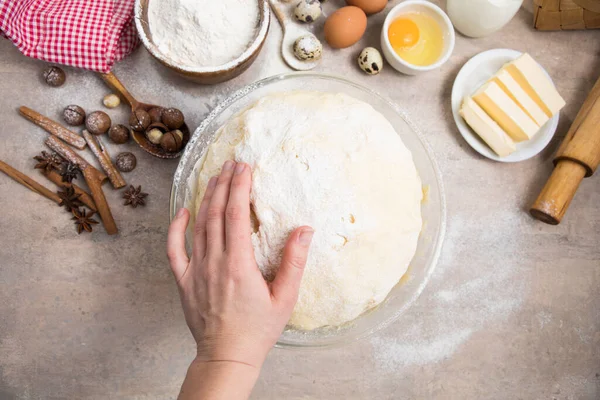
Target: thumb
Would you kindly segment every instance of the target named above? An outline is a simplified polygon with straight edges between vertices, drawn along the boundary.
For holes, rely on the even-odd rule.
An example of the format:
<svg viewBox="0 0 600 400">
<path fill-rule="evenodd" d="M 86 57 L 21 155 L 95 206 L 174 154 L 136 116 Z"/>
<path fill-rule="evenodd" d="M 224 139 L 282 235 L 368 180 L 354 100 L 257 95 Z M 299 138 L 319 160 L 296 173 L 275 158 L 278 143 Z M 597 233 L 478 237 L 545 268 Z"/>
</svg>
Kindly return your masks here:
<svg viewBox="0 0 600 400">
<path fill-rule="evenodd" d="M 178 211 L 175 219 L 174 219 L 169 228 L 167 246 L 167 253 L 173 273 L 176 279 L 177 283 L 179 283 L 188 268 L 189 262 L 185 246 L 185 234 L 190 217 L 190 213 L 187 209 L 183 208 Z"/>
<path fill-rule="evenodd" d="M 291 312 L 297 300 L 300 285 L 307 259 L 314 232 L 312 228 L 305 226 L 297 229 L 291 234 L 284 249 L 281 265 L 272 284 L 272 295 L 278 303 Z"/>
</svg>

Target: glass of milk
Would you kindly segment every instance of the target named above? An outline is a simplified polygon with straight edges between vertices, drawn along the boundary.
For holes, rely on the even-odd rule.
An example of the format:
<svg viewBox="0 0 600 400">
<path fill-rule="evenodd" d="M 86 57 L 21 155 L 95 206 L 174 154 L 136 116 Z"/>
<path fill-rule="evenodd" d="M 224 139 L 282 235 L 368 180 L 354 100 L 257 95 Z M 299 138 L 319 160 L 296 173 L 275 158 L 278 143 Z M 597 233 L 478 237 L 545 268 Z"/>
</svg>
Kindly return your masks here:
<svg viewBox="0 0 600 400">
<path fill-rule="evenodd" d="M 509 22 L 515 15 L 521 7 L 523 0 L 447 0 L 447 12 L 454 26 L 458 31 L 467 36 L 476 38 L 486 36 L 499 30 Z"/>
</svg>

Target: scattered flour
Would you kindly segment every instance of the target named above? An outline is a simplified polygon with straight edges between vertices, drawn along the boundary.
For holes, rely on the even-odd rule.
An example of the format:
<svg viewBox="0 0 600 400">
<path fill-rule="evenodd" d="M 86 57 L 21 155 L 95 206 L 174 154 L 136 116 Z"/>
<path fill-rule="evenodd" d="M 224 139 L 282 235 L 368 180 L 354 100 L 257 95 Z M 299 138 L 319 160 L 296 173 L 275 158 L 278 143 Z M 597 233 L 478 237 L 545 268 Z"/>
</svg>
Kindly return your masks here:
<svg viewBox="0 0 600 400">
<path fill-rule="evenodd" d="M 386 332 L 371 339 L 378 367 L 386 371 L 395 371 L 399 367 L 409 365 L 422 365 L 439 362 L 451 356 L 475 333 L 489 325 L 507 318 L 522 305 L 525 290 L 523 281 L 518 279 L 520 242 L 511 239 L 511 234 L 519 232 L 521 220 L 509 210 L 478 219 L 465 215 L 457 215 L 449 221 L 449 228 L 440 262 L 428 287 L 415 306 L 422 309 L 411 314 L 411 310 L 397 324 L 404 324 L 400 335 L 387 336 Z M 495 232 L 485 233 L 481 226 L 495 226 L 495 231 L 505 232 L 506 238 L 502 252 L 494 248 Z M 475 242 L 466 239 L 475 237 L 474 232 L 479 233 Z M 472 278 L 459 281 L 458 276 Z"/>
<path fill-rule="evenodd" d="M 536 314 L 540 327 L 540 329 L 542 329 L 548 324 L 552 321 L 552 315 L 546 311 L 542 311 Z"/>
<path fill-rule="evenodd" d="M 377 347 L 384 347 L 388 350 L 380 353 L 380 361 L 383 368 L 389 369 L 393 369 L 398 365 L 422 365 L 438 361 L 448 357 L 456 351 L 459 345 L 467 340 L 473 332 L 471 329 L 464 329 L 434 338 L 425 345 L 422 343 L 416 343 L 413 341 L 395 341 L 391 344 L 381 338 L 373 339 L 373 344 Z M 398 358 L 401 353 L 402 357 Z"/>
<path fill-rule="evenodd" d="M 244 52 L 256 35 L 259 18 L 259 10 L 257 1 L 239 0 L 155 0 L 149 2 L 148 17 L 152 40 L 161 52 L 170 59 L 189 67 L 213 67 L 225 64 L 235 59 Z"/>
</svg>

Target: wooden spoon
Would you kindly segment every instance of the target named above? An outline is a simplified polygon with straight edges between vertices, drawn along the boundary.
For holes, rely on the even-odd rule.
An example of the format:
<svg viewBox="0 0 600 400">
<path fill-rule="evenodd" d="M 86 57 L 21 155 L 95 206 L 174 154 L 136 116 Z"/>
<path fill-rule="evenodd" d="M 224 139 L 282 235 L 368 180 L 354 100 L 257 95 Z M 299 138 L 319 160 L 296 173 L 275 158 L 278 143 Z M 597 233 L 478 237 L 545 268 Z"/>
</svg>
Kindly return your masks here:
<svg viewBox="0 0 600 400">
<path fill-rule="evenodd" d="M 312 61 L 301 61 L 294 55 L 293 46 L 296 40 L 301 37 L 307 35 L 315 36 L 306 29 L 300 27 L 286 15 L 286 11 L 282 8 L 286 6 L 279 5 L 277 0 L 269 0 L 270 5 L 281 25 L 283 30 L 281 53 L 284 60 L 289 67 L 296 70 L 301 71 L 314 69 L 318 64 L 320 60 Z"/>
<path fill-rule="evenodd" d="M 144 150 L 154 156 L 165 159 L 172 159 L 180 157 L 184 149 L 190 138 L 190 131 L 188 126 L 185 123 L 180 129 L 183 134 L 183 144 L 182 148 L 179 152 L 175 153 L 168 152 L 164 150 L 159 146 L 152 143 L 148 140 L 144 132 L 140 132 L 132 131 L 132 135 L 135 141 Z M 140 110 L 148 111 L 153 108 L 166 108 L 157 105 L 142 103 L 136 100 L 111 71 L 110 73 L 100 75 L 104 81 L 109 87 L 120 95 L 120 97 L 130 105 L 133 112 Z"/>
</svg>

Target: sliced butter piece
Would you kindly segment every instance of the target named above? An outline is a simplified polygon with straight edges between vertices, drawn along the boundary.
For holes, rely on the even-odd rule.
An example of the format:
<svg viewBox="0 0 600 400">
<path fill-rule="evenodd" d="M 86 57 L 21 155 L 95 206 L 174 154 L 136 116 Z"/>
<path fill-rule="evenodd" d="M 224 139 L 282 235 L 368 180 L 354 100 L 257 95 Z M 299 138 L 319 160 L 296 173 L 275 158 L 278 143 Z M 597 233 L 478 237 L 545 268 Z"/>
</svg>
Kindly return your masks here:
<svg viewBox="0 0 600 400">
<path fill-rule="evenodd" d="M 549 117 L 542 109 L 525 91 L 510 74 L 507 70 L 502 69 L 492 78 L 511 98 L 514 101 L 520 106 L 522 110 L 526 112 L 528 116 L 534 120 L 539 126 L 543 126 L 549 119 Z"/>
<path fill-rule="evenodd" d="M 529 54 L 525 53 L 518 58 L 504 67 L 526 92 L 538 105 L 545 113 L 549 117 L 551 117 L 560 111 L 566 104 L 564 100 L 560 95 L 553 84 L 544 71 L 534 59 Z"/>
<path fill-rule="evenodd" d="M 530 139 L 538 132 L 539 127 L 500 87 L 497 83 L 492 81 L 487 83 L 474 94 L 473 98 L 481 108 L 483 108 L 488 115 L 499 124 L 502 128 L 511 138 L 517 142 L 525 141 Z"/>
<path fill-rule="evenodd" d="M 470 97 L 466 97 L 463 102 L 460 110 L 460 114 L 467 123 L 490 147 L 498 156 L 505 157 L 516 151 L 516 144 L 497 123 Z"/>
</svg>

